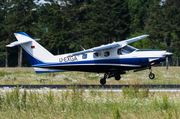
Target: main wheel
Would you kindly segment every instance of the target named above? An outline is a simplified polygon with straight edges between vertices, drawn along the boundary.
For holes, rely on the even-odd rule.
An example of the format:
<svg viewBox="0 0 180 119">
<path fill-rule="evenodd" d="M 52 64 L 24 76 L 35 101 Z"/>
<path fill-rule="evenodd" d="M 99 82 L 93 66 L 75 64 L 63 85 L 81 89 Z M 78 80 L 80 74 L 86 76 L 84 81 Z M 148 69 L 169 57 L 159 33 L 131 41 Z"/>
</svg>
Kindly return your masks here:
<svg viewBox="0 0 180 119">
<path fill-rule="evenodd" d="M 106 84 L 106 80 L 107 79 L 103 78 L 100 80 L 100 82 L 102 85 Z"/>
<path fill-rule="evenodd" d="M 150 73 L 149 76 L 150 79 L 154 79 L 155 77 L 156 76 L 152 73 Z"/>
<path fill-rule="evenodd" d="M 116 75 L 115 78 L 115 80 L 119 81 L 121 78 L 121 76 L 120 75 Z"/>
</svg>

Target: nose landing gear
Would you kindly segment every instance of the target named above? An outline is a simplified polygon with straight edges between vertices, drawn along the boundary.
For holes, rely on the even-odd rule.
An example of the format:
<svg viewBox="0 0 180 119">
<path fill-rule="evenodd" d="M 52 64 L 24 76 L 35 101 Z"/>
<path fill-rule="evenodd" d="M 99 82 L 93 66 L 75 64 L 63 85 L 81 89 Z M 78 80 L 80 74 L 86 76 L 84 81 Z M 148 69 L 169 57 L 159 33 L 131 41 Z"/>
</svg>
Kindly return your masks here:
<svg viewBox="0 0 180 119">
<path fill-rule="evenodd" d="M 151 79 L 154 79 L 155 78 L 155 74 L 152 73 L 151 66 L 149 70 L 150 70 L 149 78 Z"/>
</svg>

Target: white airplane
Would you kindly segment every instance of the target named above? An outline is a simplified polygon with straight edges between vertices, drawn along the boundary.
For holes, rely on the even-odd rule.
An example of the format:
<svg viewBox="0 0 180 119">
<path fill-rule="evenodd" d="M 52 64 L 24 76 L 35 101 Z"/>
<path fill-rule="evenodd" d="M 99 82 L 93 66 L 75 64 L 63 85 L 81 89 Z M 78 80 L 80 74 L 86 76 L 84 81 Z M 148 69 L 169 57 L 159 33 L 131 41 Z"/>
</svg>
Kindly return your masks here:
<svg viewBox="0 0 180 119">
<path fill-rule="evenodd" d="M 115 77 L 116 81 L 121 79 L 121 75 L 126 73 L 126 71 L 130 70 L 134 70 L 134 72 L 143 70 L 148 69 L 150 70 L 149 78 L 154 80 L 155 75 L 152 73 L 151 66 L 159 63 L 164 61 L 169 58 L 168 57 L 173 55 L 173 53 L 165 51 L 166 50 L 154 50 L 150 49 L 140 50 L 129 45 L 128 44 L 141 39 L 150 36 L 148 35 L 144 35 L 136 37 L 122 41 L 116 42 L 110 43 L 112 44 L 103 45 L 82 51 L 78 52 L 60 55 L 53 55 L 38 43 L 35 41 L 39 39 L 33 39 L 25 33 L 23 32 L 19 32 L 21 33 L 14 33 L 18 41 L 13 42 L 5 47 L 12 47 L 17 45 L 21 45 L 30 61 L 30 62 L 36 73 L 50 73 L 57 72 L 74 71 L 93 72 L 100 73 L 104 73 L 104 77 L 100 80 L 100 82 L 103 86 L 106 82 L 107 77 L 108 78 Z"/>
</svg>

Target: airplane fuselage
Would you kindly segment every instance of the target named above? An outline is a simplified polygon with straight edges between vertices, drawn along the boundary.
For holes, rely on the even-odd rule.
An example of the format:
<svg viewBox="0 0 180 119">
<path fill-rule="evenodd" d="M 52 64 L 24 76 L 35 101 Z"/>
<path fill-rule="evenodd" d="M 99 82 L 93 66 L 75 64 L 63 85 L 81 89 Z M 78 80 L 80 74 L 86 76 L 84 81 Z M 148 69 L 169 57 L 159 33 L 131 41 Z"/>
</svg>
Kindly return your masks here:
<svg viewBox="0 0 180 119">
<path fill-rule="evenodd" d="M 150 66 L 165 61 L 165 55 L 166 51 L 160 50 L 143 50 L 133 49 L 135 50 L 126 54 L 118 54 L 118 48 L 119 50 L 118 46 L 117 48 L 107 50 L 103 50 L 98 52 L 92 52 L 78 55 L 72 56 L 69 54 L 61 55 L 57 55 L 54 57 L 54 61 L 50 61 L 49 63 L 38 65 L 34 65 L 32 66 L 36 68 L 36 73 L 43 73 L 42 68 L 45 69 L 50 69 L 52 70 L 47 70 L 50 72 L 57 71 L 77 71 L 90 72 L 94 72 L 101 73 L 114 71 L 123 72 L 123 71 L 137 69 Z M 37 71 L 37 68 L 41 68 L 41 72 Z M 95 53 L 98 54 L 98 56 L 95 56 Z M 44 73 L 47 72 L 47 71 L 44 71 Z"/>
</svg>

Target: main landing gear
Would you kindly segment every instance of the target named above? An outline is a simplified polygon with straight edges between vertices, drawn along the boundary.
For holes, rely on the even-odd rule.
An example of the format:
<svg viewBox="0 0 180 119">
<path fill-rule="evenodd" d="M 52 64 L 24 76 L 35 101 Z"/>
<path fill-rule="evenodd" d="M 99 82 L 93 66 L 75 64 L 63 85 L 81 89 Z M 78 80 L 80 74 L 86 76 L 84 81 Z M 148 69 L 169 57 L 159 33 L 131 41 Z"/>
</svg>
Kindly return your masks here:
<svg viewBox="0 0 180 119">
<path fill-rule="evenodd" d="M 120 75 L 116 75 L 115 78 L 115 80 L 119 81 L 121 78 L 121 76 Z"/>
<path fill-rule="evenodd" d="M 105 73 L 104 76 L 100 81 L 100 82 L 102 85 L 106 84 L 106 80 L 108 73 Z"/>
<path fill-rule="evenodd" d="M 149 70 L 150 70 L 149 78 L 151 79 L 154 79 L 155 78 L 155 74 L 152 73 L 151 66 Z"/>
<path fill-rule="evenodd" d="M 121 78 L 120 74 L 124 74 L 126 72 L 116 73 L 118 72 L 114 73 L 110 72 L 111 73 L 106 72 L 104 75 L 104 76 L 100 81 L 101 84 L 104 85 L 106 84 L 106 79 L 108 78 L 115 77 L 115 80 L 119 81 Z"/>
</svg>

